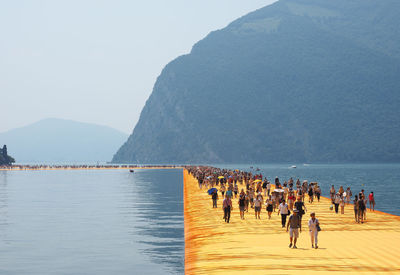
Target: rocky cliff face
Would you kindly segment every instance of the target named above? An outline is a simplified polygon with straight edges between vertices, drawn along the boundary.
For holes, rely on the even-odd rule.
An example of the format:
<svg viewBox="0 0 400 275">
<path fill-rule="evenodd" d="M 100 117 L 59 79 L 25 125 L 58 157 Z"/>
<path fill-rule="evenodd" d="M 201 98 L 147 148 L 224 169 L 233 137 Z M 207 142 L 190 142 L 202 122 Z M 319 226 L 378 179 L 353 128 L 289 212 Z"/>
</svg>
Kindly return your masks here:
<svg viewBox="0 0 400 275">
<path fill-rule="evenodd" d="M 139 121 L 130 137 L 114 156 L 113 162 L 154 163 L 230 163 L 296 161 L 316 162 L 321 161 L 400 161 L 400 41 L 399 18 L 400 2 L 395 0 L 338 0 L 334 1 L 318 0 L 282 0 L 242 17 L 221 30 L 213 32 L 194 46 L 190 54 L 178 58 L 166 66 L 157 80 L 152 93 L 143 110 Z"/>
</svg>

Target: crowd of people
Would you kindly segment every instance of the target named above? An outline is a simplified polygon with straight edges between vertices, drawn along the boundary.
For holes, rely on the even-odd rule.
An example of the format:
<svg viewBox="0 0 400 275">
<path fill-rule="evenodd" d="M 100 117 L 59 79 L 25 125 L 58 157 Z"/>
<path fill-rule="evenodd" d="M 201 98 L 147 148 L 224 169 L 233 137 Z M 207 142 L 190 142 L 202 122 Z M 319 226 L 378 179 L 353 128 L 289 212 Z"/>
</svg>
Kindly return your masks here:
<svg viewBox="0 0 400 275">
<path fill-rule="evenodd" d="M 307 211 L 305 203 L 306 199 L 311 205 L 315 200 L 320 202 L 321 192 L 321 188 L 318 183 L 290 179 L 282 183 L 277 176 L 272 183 L 260 173 L 256 172 L 254 173 L 246 171 L 223 169 L 207 166 L 188 166 L 186 168 L 191 175 L 196 178 L 200 189 L 206 189 L 211 196 L 212 204 L 212 208 L 218 208 L 218 201 L 220 196 L 222 196 L 223 219 L 228 224 L 231 219 L 231 212 L 234 204 L 232 200 L 237 200 L 240 214 L 240 219 L 245 220 L 245 213 L 248 213 L 250 209 L 254 209 L 254 218 L 261 219 L 260 213 L 264 205 L 266 210 L 268 219 L 271 219 L 272 213 L 276 211 L 281 217 L 281 222 L 282 228 L 286 228 L 290 236 L 290 243 L 289 247 L 297 248 L 296 244 L 299 233 L 302 229 L 301 225 L 303 217 Z M 338 213 L 340 205 L 342 215 L 344 213 L 344 206 L 350 204 L 352 194 L 349 187 L 345 192 L 342 185 L 337 193 L 333 185 L 330 191 L 332 203 L 331 209 L 335 208 L 335 212 Z M 353 199 L 356 222 L 364 222 L 366 218 L 366 197 L 363 190 Z M 314 212 L 309 215 L 308 227 L 310 234 L 313 248 L 318 248 L 318 233 L 320 230 L 319 222 Z M 370 204 L 370 209 L 374 211 L 375 203 L 372 191 L 368 197 Z"/>
<path fill-rule="evenodd" d="M 353 205 L 355 217 L 355 221 L 358 223 L 363 223 L 366 219 L 367 211 L 367 204 L 369 201 L 369 207 L 370 211 L 375 211 L 375 200 L 373 191 L 367 197 L 363 188 L 358 194 L 354 196 L 353 201 L 352 198 L 352 192 L 349 186 L 345 191 L 342 185 L 337 192 L 333 184 L 330 190 L 330 194 L 332 205 L 335 209 L 335 213 L 338 214 L 340 209 L 341 214 L 344 214 L 344 209 L 346 205 L 350 205 L 352 201 Z"/>
</svg>

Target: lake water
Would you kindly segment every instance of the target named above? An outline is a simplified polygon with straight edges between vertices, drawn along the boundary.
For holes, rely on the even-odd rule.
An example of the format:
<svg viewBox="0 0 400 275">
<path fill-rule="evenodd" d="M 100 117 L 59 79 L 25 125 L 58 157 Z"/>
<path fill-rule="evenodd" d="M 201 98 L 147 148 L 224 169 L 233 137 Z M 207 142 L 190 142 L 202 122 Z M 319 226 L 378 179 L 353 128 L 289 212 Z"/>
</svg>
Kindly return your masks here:
<svg viewBox="0 0 400 275">
<path fill-rule="evenodd" d="M 263 177 L 267 177 L 272 182 L 277 175 L 282 183 L 291 177 L 295 180 L 299 177 L 301 181 L 306 180 L 310 182 L 318 182 L 322 189 L 322 195 L 326 197 L 330 197 L 329 192 L 331 185 L 335 185 L 337 192 L 341 185 L 345 188 L 350 187 L 354 196 L 364 188 L 366 196 L 372 191 L 374 192 L 376 204 L 376 209 L 396 215 L 400 215 L 400 164 L 304 164 L 294 164 L 297 168 L 291 168 L 292 164 L 277 164 L 249 165 L 219 165 L 216 167 L 246 170 L 255 173 L 262 173 Z M 257 167 L 261 171 L 255 171 Z M 249 168 L 253 165 L 253 169 Z"/>
<path fill-rule="evenodd" d="M 131 274 L 135 272 L 142 274 L 184 274 L 184 250 L 182 170 L 136 170 L 134 175 L 127 170 L 79 170 L 67 171 L 0 171 L 0 274 Z"/>
<path fill-rule="evenodd" d="M 182 185 L 182 170 L 136 170 L 134 175 L 127 170 L 56 170 L 54 171 L 0 171 L 0 274 L 97 274 L 131 274 L 135 272 L 142 274 L 184 274 L 184 235 Z M 400 215 L 400 164 L 370 165 L 309 165 L 297 164 L 297 169 L 290 169 L 290 165 L 280 164 L 278 165 L 252 165 L 260 168 L 262 174 L 272 180 L 277 175 L 282 181 L 291 177 L 316 181 L 321 184 L 324 196 L 328 196 L 330 185 L 352 187 L 353 193 L 363 188 L 368 193 L 374 191 L 377 203 L 377 209 L 394 214 Z M 250 170 L 250 165 L 225 165 L 220 167 Z"/>
</svg>

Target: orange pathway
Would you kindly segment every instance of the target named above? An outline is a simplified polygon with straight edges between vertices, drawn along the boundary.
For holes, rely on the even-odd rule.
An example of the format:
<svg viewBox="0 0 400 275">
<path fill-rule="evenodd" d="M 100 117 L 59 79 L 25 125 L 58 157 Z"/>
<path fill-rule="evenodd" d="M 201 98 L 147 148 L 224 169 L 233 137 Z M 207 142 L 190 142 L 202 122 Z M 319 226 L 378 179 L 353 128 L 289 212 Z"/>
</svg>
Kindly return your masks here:
<svg viewBox="0 0 400 275">
<path fill-rule="evenodd" d="M 354 273 L 387 274 L 400 274 L 400 217 L 391 215 L 376 211 L 367 213 L 367 223 L 357 225 L 354 221 L 352 205 L 346 206 L 344 215 L 336 214 L 329 209 L 330 203 L 328 199 L 322 198 L 320 203 L 306 204 L 308 211 L 303 219 L 303 231 L 300 235 L 297 249 L 288 249 L 289 239 L 288 233 L 280 227 L 280 218 L 277 213 L 273 213 L 272 219 L 268 221 L 264 206 L 261 215 L 261 220 L 255 220 L 253 208 L 245 216 L 245 220 L 241 220 L 238 210 L 237 199 L 233 200 L 233 211 L 231 217 L 231 223 L 227 224 L 223 221 L 222 204 L 222 198 L 218 202 L 218 209 L 213 209 L 211 199 L 205 190 L 200 190 L 194 179 L 184 169 L 185 260 L 185 274 L 192 274 L 300 274 L 324 274 L 328 272 L 334 272 L 342 274 Z M 311 211 L 315 211 L 321 225 L 322 230 L 319 235 L 319 249 L 312 249 L 308 232 L 306 225 Z"/>
</svg>

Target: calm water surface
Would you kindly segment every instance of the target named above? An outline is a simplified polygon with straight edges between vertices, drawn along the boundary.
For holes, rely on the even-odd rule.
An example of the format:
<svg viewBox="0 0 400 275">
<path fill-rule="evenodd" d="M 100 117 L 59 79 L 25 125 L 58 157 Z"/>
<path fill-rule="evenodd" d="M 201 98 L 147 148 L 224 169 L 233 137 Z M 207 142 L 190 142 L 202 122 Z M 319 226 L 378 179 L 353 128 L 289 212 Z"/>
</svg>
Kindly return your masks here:
<svg viewBox="0 0 400 275">
<path fill-rule="evenodd" d="M 350 186 L 354 197 L 363 188 L 367 195 L 372 191 L 374 192 L 376 204 L 376 209 L 393 214 L 400 215 L 400 164 L 331 164 L 327 165 L 323 164 L 297 164 L 293 163 L 297 168 L 291 168 L 292 164 L 273 164 L 247 165 L 226 165 L 224 166 L 218 165 L 218 167 L 244 170 L 262 174 L 272 181 L 277 175 L 282 183 L 291 177 L 295 180 L 299 177 L 301 181 L 305 180 L 318 182 L 322 189 L 323 196 L 329 197 L 329 190 L 331 185 L 335 185 L 336 191 L 342 185 L 345 189 Z M 256 171 L 257 167 L 261 171 Z M 249 168 L 253 165 L 253 169 Z"/>
<path fill-rule="evenodd" d="M 0 171 L 0 274 L 132 274 L 136 272 L 143 274 L 183 274 L 184 252 L 182 170 L 136 170 L 134 175 L 127 170 L 85 170 L 61 171 Z"/>
</svg>

